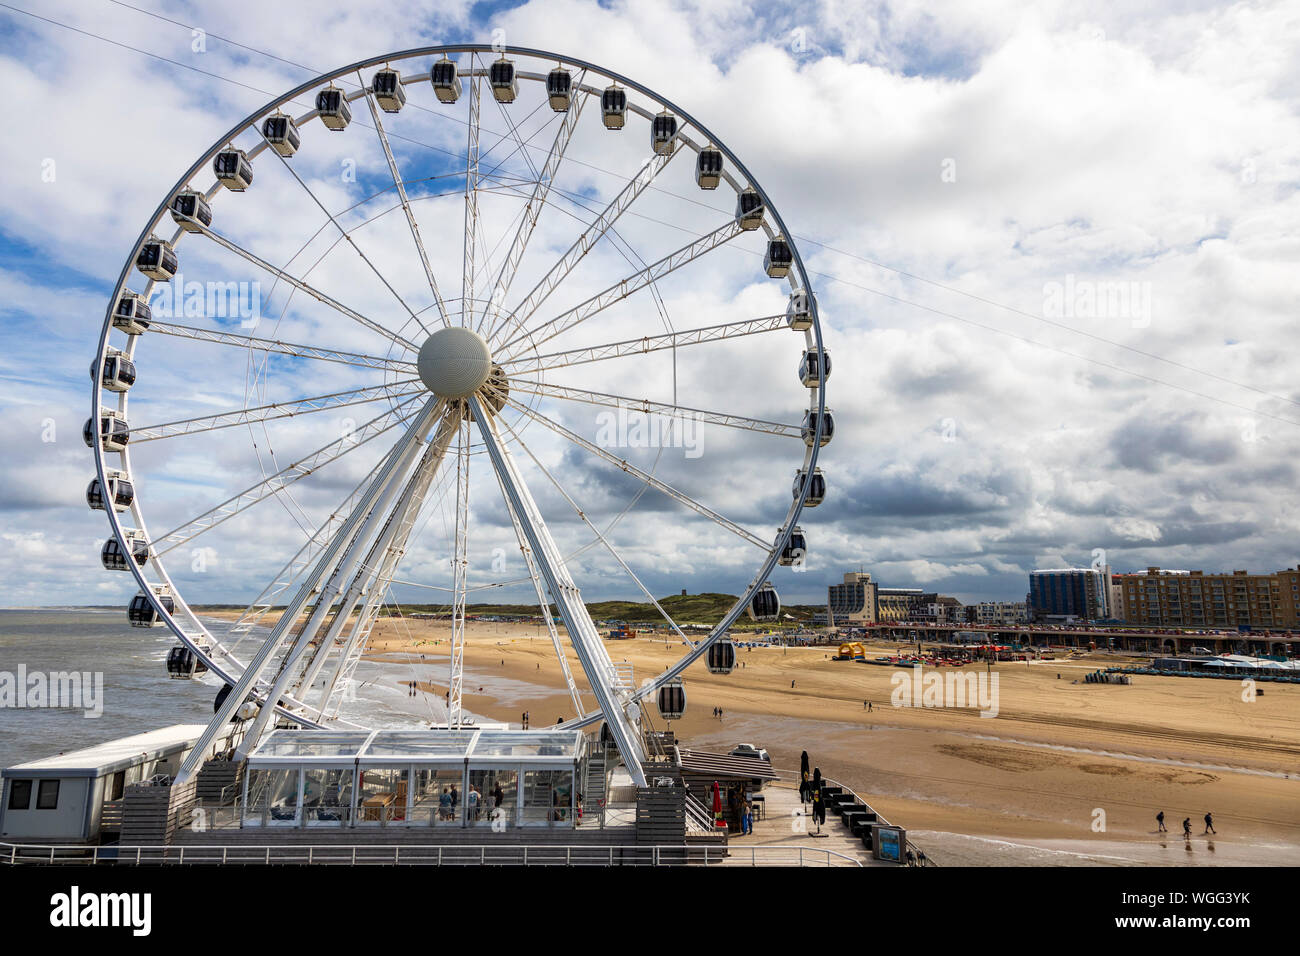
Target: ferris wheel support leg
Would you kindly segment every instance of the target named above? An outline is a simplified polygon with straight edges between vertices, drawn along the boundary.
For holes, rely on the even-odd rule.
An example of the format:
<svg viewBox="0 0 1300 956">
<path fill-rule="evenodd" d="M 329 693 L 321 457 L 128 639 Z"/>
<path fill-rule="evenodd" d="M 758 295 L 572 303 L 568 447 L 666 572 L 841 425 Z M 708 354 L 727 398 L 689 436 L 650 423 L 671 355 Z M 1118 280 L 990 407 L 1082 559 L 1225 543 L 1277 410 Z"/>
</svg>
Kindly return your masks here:
<svg viewBox="0 0 1300 956">
<path fill-rule="evenodd" d="M 645 786 L 646 780 L 643 768 L 644 750 L 639 727 L 634 716 L 640 713 L 633 688 L 625 685 L 616 672 L 584 603 L 580 592 L 567 570 L 560 553 L 512 459 L 497 433 L 494 420 L 486 415 L 476 396 L 468 401 L 490 459 L 506 494 L 507 502 L 518 517 L 539 569 L 560 612 L 569 636 L 625 765 L 636 786 Z"/>
<path fill-rule="evenodd" d="M 408 466 L 412 450 L 426 431 L 440 403 L 430 400 L 405 435 L 388 454 L 383 467 L 332 543 L 321 556 L 310 574 L 303 582 L 262 646 L 246 666 L 240 679 L 210 722 L 176 775 L 175 783 L 184 783 L 199 769 L 214 744 L 252 691 L 299 615 L 328 573 L 336 567 L 343 552 L 352 542 L 363 521 L 390 485 L 395 472 Z M 258 722 L 264 726 L 274 709 L 275 696 L 268 695 L 258 716 Z M 237 756 L 245 755 L 250 747 L 249 736 L 255 736 L 249 731 L 237 750 Z"/>
<path fill-rule="evenodd" d="M 433 441 L 427 446 L 419 464 L 404 488 L 396 506 L 388 516 L 383 528 L 349 586 L 332 621 L 291 694 L 304 701 L 329 656 L 330 652 L 360 602 L 363 619 L 370 599 L 375 596 L 373 586 L 380 578 L 379 572 L 389 565 L 388 556 L 393 550 L 395 542 L 399 553 L 405 544 L 406 536 L 443 459 L 451 436 L 458 430 L 461 417 L 458 411 L 451 410 L 442 420 Z M 354 631 L 342 652 L 341 661 L 352 651 L 356 635 Z M 328 701 L 326 696 L 321 703 L 322 713 Z"/>
<path fill-rule="evenodd" d="M 404 477 L 413 466 L 425 435 L 442 409 L 443 403 L 432 398 L 398 446 L 399 453 L 391 464 L 364 514 L 359 529 L 350 539 L 341 559 L 329 574 L 327 582 L 316 598 L 312 611 L 290 650 L 281 663 L 279 672 L 261 709 L 236 750 L 237 759 L 246 756 L 258 743 L 274 713 L 273 704 L 284 696 L 302 658 L 343 589 L 344 583 L 352 574 L 366 549 L 366 545 L 389 512 L 400 489 L 405 486 Z"/>
</svg>

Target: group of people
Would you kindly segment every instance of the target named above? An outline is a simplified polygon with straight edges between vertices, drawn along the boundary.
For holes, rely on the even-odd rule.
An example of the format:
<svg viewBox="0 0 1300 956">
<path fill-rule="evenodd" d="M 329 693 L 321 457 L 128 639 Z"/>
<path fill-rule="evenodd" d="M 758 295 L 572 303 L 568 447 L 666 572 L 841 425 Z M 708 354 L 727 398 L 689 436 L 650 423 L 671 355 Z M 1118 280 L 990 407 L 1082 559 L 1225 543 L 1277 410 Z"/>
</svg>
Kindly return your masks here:
<svg viewBox="0 0 1300 956">
<path fill-rule="evenodd" d="M 723 717 L 723 711 L 721 707 L 716 707 L 716 705 L 713 709 L 713 717 L 722 721 Z"/>
<path fill-rule="evenodd" d="M 1207 812 L 1204 817 L 1205 828 L 1202 835 L 1212 834 L 1217 835 L 1213 822 L 1212 812 Z M 1166 816 L 1162 810 L 1157 813 L 1156 818 L 1158 824 L 1158 828 L 1157 832 L 1168 832 L 1167 828 L 1164 821 Z M 1186 817 L 1183 822 L 1183 835 L 1185 839 L 1190 839 L 1192 835 L 1191 828 L 1190 817 Z"/>
<path fill-rule="evenodd" d="M 728 788 L 726 796 L 729 813 L 733 822 L 739 822 L 739 835 L 745 835 L 752 834 L 753 830 L 754 806 L 752 796 L 747 787 L 740 785 L 733 785 Z"/>
<path fill-rule="evenodd" d="M 439 797 L 439 819 L 446 821 L 456 820 L 460 796 L 457 786 L 453 783 L 444 787 Z M 471 784 L 466 795 L 466 803 L 469 819 L 476 822 L 480 819 L 482 795 L 475 785 Z M 504 800 L 505 794 L 498 780 L 489 794 L 492 800 L 494 810 L 500 807 Z"/>
<path fill-rule="evenodd" d="M 819 826 L 824 825 L 826 818 L 826 811 L 822 789 L 822 777 L 820 768 L 814 768 L 810 774 L 810 760 L 807 751 L 803 751 L 801 755 L 800 798 L 802 803 L 811 804 L 811 813 L 814 823 Z"/>
<path fill-rule="evenodd" d="M 451 821 L 455 819 L 460 796 L 458 789 L 454 784 L 444 786 L 439 797 L 439 818 L 444 821 Z M 470 808 L 476 808 L 479 800 L 479 792 L 471 786 L 469 801 Z"/>
</svg>

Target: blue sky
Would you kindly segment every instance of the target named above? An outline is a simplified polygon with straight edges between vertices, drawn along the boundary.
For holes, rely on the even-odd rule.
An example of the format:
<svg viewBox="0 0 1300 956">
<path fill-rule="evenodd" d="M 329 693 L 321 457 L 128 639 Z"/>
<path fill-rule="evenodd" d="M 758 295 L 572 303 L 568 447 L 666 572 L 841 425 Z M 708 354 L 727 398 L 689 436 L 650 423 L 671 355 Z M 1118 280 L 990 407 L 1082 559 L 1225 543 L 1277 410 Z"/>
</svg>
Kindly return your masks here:
<svg viewBox="0 0 1300 956">
<path fill-rule="evenodd" d="M 234 122 L 319 71 L 391 50 L 441 42 L 505 42 L 568 53 L 638 79 L 701 119 L 744 161 L 778 206 L 812 274 L 835 367 L 828 392 L 838 436 L 823 454 L 831 495 L 802 519 L 812 547 L 808 571 L 776 581 L 786 600 L 817 602 L 842 571 L 865 567 L 886 585 L 927 587 L 968 598 L 1022 599 L 1030 568 L 1090 563 L 1100 549 L 1114 568 L 1275 569 L 1296 564 L 1295 451 L 1300 399 L 1294 384 L 1300 27 L 1285 4 L 1028 4 L 810 3 L 805 5 L 649 3 L 408 4 L 399 23 L 388 5 L 276 3 L 252 22 L 221 4 L 15 3 L 63 26 L 0 10 L 0 69 L 13 106 L 2 151 L 11 182 L 0 198 L 0 406 L 4 441 L 3 604 L 125 604 L 132 588 L 98 566 L 105 521 L 83 505 L 92 465 L 79 433 L 89 404 L 88 367 L 106 302 L 132 241 L 177 176 Z M 373 133 L 356 127 L 336 136 L 311 123 L 292 167 L 391 269 L 399 304 L 334 235 L 283 164 L 261 157 L 250 193 L 216 197 L 218 222 L 271 260 L 317 270 L 321 288 L 396 328 L 431 301 Z M 134 459 L 152 530 L 166 530 L 261 478 L 263 468 L 314 448 L 381 409 L 364 405 L 283 423 L 152 444 Z M 356 370 L 280 358 L 262 370 L 246 356 L 160 335 L 141 342 L 133 425 L 375 384 Z M 272 575 L 306 526 L 336 505 L 376 461 L 363 448 L 285 507 L 272 503 L 205 536 L 203 572 L 180 550 L 173 573 L 191 601 L 246 600 Z M 648 493 L 609 532 L 652 592 L 739 590 L 756 565 L 753 553 Z M 765 438 L 708 431 L 698 461 L 671 449 L 627 453 L 764 536 L 774 534 L 793 468 L 788 450 Z M 783 295 L 761 272 L 761 244 L 739 242 L 649 296 L 612 308 L 606 335 L 668 320 L 679 329 L 760 314 Z M 646 130 L 606 135 L 591 107 L 561 173 L 512 297 L 518 299 L 637 167 Z M 680 402 L 785 421 L 798 417 L 797 342 L 769 354 L 755 342 L 680 355 Z M 724 196 L 700 193 L 680 163 L 619 228 L 624 246 L 603 245 L 584 265 L 568 304 L 726 220 Z M 261 280 L 264 323 L 253 334 L 370 352 L 381 344 L 214 248 L 186 240 L 182 268 L 193 281 Z M 421 85 L 391 127 L 395 155 L 408 180 L 456 173 L 466 127 Z M 590 514 L 612 522 L 635 492 L 627 477 L 536 428 L 524 437 Z M 410 185 L 442 285 L 458 290 L 462 224 L 454 178 Z M 673 376 L 669 361 L 592 364 L 562 384 L 651 395 Z M 488 583 L 494 549 L 512 550 L 510 524 L 491 483 L 474 490 L 475 581 Z M 403 577 L 434 584 L 446 577 L 446 509 L 432 509 Z M 589 598 L 638 596 L 595 547 L 575 558 L 575 573 Z M 533 91 L 510 108 L 539 166 L 558 122 Z M 566 548 L 591 540 L 540 471 L 532 487 Z M 484 201 L 493 255 L 522 204 L 500 194 Z M 506 114 L 486 103 L 484 152 L 508 134 Z M 567 408 L 564 425 L 592 437 L 596 410 Z M 517 151 L 500 171 L 527 181 L 530 169 Z M 1067 286 L 1079 293 L 1061 314 L 1049 293 Z M 555 341 L 559 348 L 602 342 L 595 331 Z M 406 588 L 403 598 L 436 600 L 439 593 Z M 488 156 L 510 157 L 510 138 Z"/>
</svg>

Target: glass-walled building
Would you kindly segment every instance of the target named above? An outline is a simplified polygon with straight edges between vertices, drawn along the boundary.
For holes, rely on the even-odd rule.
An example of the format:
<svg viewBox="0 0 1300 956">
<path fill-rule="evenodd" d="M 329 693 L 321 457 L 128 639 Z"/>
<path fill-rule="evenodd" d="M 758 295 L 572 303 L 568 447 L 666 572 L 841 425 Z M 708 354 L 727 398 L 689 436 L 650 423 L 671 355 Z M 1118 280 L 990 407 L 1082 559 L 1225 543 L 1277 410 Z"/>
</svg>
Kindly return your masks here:
<svg viewBox="0 0 1300 956">
<path fill-rule="evenodd" d="M 249 756 L 245 774 L 241 820 L 244 827 L 478 827 L 495 828 L 576 826 L 580 796 L 574 787 L 585 752 L 585 738 L 581 731 L 466 730 L 344 732 L 278 729 L 267 736 Z"/>
</svg>

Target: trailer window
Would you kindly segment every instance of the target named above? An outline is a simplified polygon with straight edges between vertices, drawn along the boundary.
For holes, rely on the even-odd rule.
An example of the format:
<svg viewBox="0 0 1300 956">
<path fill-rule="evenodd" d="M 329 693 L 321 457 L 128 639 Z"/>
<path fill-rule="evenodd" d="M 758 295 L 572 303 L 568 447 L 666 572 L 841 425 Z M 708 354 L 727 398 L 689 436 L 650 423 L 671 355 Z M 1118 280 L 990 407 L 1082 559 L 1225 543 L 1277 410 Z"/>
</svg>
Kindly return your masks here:
<svg viewBox="0 0 1300 956">
<path fill-rule="evenodd" d="M 15 779 L 11 782 L 11 786 L 8 806 L 8 810 L 24 810 L 29 809 L 32 789 L 32 780 Z"/>
<path fill-rule="evenodd" d="M 39 781 L 37 801 L 37 810 L 57 809 L 60 780 L 43 780 Z"/>
</svg>

